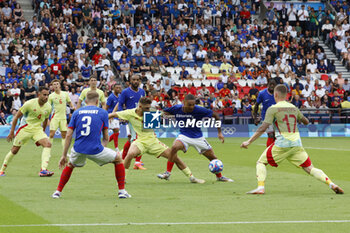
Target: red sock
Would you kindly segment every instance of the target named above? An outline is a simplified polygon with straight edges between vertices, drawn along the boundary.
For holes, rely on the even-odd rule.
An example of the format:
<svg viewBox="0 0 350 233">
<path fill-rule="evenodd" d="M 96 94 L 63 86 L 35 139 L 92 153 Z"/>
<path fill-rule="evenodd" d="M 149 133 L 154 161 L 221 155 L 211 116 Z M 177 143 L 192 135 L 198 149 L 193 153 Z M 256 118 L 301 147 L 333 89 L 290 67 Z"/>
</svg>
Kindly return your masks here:
<svg viewBox="0 0 350 233">
<path fill-rule="evenodd" d="M 109 138 L 109 142 L 111 142 L 114 138 L 115 135 L 113 133 Z"/>
<path fill-rule="evenodd" d="M 266 147 L 268 147 L 272 144 L 273 144 L 275 140 L 274 136 L 273 138 L 268 137 L 266 145 Z"/>
<path fill-rule="evenodd" d="M 119 190 L 124 189 L 125 187 L 125 168 L 123 163 L 118 163 L 120 164 L 115 164 L 115 176 L 118 183 L 118 186 Z"/>
<path fill-rule="evenodd" d="M 114 133 L 113 136 L 114 134 L 113 141 L 114 139 L 114 144 L 115 148 L 118 148 L 118 141 L 119 133 Z"/>
<path fill-rule="evenodd" d="M 59 184 L 57 188 L 57 192 L 58 191 L 62 192 L 63 189 L 66 184 L 69 180 L 73 170 L 73 168 L 71 168 L 68 166 L 66 166 L 63 171 L 60 178 Z"/>
<path fill-rule="evenodd" d="M 142 156 L 137 156 L 139 157 L 136 157 L 135 161 L 137 162 L 141 162 L 141 160 Z"/>
<path fill-rule="evenodd" d="M 122 157 L 123 161 L 124 160 L 126 156 L 131 144 L 129 140 L 124 144 L 123 152 Z"/>
<path fill-rule="evenodd" d="M 218 174 L 215 174 L 217 178 L 223 177 L 222 176 L 222 174 L 220 173 L 216 173 Z"/>
<path fill-rule="evenodd" d="M 174 165 L 174 162 L 172 162 L 168 161 L 167 164 L 167 172 L 171 173 L 172 169 Z"/>
</svg>

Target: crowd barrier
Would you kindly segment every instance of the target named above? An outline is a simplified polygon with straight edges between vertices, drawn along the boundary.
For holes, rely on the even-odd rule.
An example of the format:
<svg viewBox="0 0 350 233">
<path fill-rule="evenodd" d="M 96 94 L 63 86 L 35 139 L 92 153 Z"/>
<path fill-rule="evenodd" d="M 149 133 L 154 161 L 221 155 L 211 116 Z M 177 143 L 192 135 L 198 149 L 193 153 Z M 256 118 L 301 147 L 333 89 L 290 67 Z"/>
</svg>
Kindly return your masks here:
<svg viewBox="0 0 350 233">
<path fill-rule="evenodd" d="M 306 126 L 304 125 L 298 125 L 301 137 L 350 137 L 350 124 L 310 124 Z M 252 136 L 259 126 L 255 126 L 254 124 L 228 124 L 226 125 L 222 125 L 222 131 L 225 137 L 248 137 Z M 157 137 L 162 138 L 173 138 L 178 136 L 179 130 L 171 128 L 161 128 L 155 130 Z M 204 137 L 217 137 L 217 129 L 211 128 L 204 128 L 202 129 Z M 0 138 L 6 138 L 10 131 L 10 126 L 0 126 Z M 127 138 L 125 125 L 121 125 L 119 138 Z M 55 138 L 60 138 L 61 136 L 59 129 L 55 134 Z M 49 128 L 47 128 L 45 133 L 49 134 Z M 112 130 L 108 130 L 110 135 L 113 133 Z M 264 137 L 268 136 L 265 133 L 263 136 Z"/>
</svg>

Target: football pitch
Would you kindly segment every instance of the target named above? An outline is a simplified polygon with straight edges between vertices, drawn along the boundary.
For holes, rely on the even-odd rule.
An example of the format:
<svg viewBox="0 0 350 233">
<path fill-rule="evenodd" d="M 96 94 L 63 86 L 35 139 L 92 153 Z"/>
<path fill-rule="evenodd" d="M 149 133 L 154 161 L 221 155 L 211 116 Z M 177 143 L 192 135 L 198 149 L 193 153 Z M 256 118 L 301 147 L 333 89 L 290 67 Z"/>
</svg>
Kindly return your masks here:
<svg viewBox="0 0 350 233">
<path fill-rule="evenodd" d="M 27 232 L 39 233 L 84 232 L 94 233 L 125 232 L 244 232 L 350 232 L 350 147 L 349 138 L 303 138 L 303 143 L 314 165 L 324 171 L 333 181 L 344 189 L 345 195 L 336 195 L 327 186 L 286 161 L 277 168 L 267 167 L 266 194 L 260 196 L 244 194 L 250 190 L 256 188 L 255 167 L 256 161 L 265 148 L 266 139 L 258 139 L 248 150 L 240 149 L 239 145 L 246 138 L 225 138 L 225 144 L 221 144 L 215 137 L 208 140 L 219 158 L 224 164 L 224 175 L 235 180 L 235 183 L 217 183 L 214 175 L 207 170 L 209 162 L 192 148 L 184 155 L 181 151 L 179 155 L 191 169 L 195 176 L 206 180 L 206 184 L 193 184 L 174 166 L 170 181 L 159 180 L 155 175 L 164 172 L 166 168 L 166 160 L 143 155 L 146 171 L 132 170 L 128 171 L 126 189 L 132 195 L 131 199 L 117 199 L 117 187 L 112 164 L 101 167 L 89 160 L 84 168 L 75 169 L 70 180 L 65 188 L 61 199 L 52 199 L 51 195 L 56 189 L 61 172 L 58 168 L 58 162 L 62 152 L 60 139 L 55 139 L 49 169 L 55 171 L 54 177 L 39 177 L 41 149 L 30 143 L 22 148 L 9 165 L 6 177 L 0 177 L 0 233 Z M 0 139 L 0 156 L 1 164 L 11 145 L 5 139 Z M 169 146 L 174 139 L 160 139 Z M 120 139 L 120 149 L 124 145 L 125 139 Z"/>
</svg>

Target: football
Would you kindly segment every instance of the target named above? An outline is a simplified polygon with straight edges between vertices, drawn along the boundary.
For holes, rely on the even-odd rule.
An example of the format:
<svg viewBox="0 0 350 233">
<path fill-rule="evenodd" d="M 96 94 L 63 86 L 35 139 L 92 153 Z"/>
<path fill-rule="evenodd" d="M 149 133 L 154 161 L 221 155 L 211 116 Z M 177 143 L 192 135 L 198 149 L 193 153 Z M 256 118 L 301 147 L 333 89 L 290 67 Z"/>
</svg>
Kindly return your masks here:
<svg viewBox="0 0 350 233">
<path fill-rule="evenodd" d="M 223 171 L 223 165 L 222 161 L 221 161 L 217 159 L 213 160 L 209 163 L 209 168 L 210 172 L 211 172 L 215 174 L 219 173 Z"/>
</svg>

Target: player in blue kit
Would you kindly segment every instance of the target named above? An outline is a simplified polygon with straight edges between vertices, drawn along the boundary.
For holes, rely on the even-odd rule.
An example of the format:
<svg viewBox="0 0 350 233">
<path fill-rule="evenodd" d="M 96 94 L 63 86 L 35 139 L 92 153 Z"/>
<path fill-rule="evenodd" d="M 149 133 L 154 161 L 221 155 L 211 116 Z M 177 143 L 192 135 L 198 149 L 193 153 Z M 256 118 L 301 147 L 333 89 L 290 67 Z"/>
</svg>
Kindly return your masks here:
<svg viewBox="0 0 350 233">
<path fill-rule="evenodd" d="M 258 118 L 258 114 L 259 106 L 261 103 L 263 107 L 261 113 L 261 120 L 263 121 L 265 118 L 266 112 L 269 107 L 275 104 L 276 104 L 274 97 L 274 89 L 276 85 L 276 81 L 273 79 L 269 79 L 268 86 L 267 88 L 259 92 L 255 106 L 254 105 L 253 116 L 255 125 L 258 125 L 260 121 Z M 269 147 L 275 140 L 275 135 L 274 130 L 272 125 L 270 125 L 266 132 L 268 135 L 267 143 L 266 146 Z"/>
<path fill-rule="evenodd" d="M 124 110 L 136 108 L 141 97 L 142 97 L 146 96 L 145 92 L 143 89 L 139 88 L 140 82 L 140 76 L 138 75 L 133 75 L 130 79 L 131 84 L 129 88 L 123 90 L 119 96 L 119 100 L 118 111 L 122 111 Z M 122 154 L 122 158 L 125 159 L 126 156 L 131 144 L 131 142 L 135 140 L 137 135 L 131 124 L 127 124 L 127 129 L 128 141 L 125 143 Z M 141 160 L 142 155 L 141 155 L 137 157 L 136 156 L 135 162 L 134 169 L 143 170 L 147 169 L 145 168 L 144 168 L 142 163 Z"/>
<path fill-rule="evenodd" d="M 108 113 L 112 113 L 119 101 L 119 95 L 121 92 L 122 88 L 120 84 L 114 84 L 112 88 L 113 91 L 109 96 L 106 103 L 107 111 Z M 112 118 L 114 119 L 110 119 L 109 126 L 109 128 L 113 130 L 113 134 L 110 137 L 109 141 L 113 140 L 114 141 L 114 145 L 116 150 L 118 149 L 118 141 L 120 124 L 119 123 L 119 119 L 117 118 Z"/>
<path fill-rule="evenodd" d="M 157 174 L 158 178 L 168 180 L 171 174 L 171 171 L 174 164 L 173 161 L 176 157 L 179 150 L 186 152 L 191 145 L 198 151 L 198 153 L 202 154 L 211 161 L 217 159 L 211 146 L 203 136 L 200 126 L 198 128 L 196 124 L 189 124 L 182 127 L 180 127 L 180 133 L 174 142 L 171 149 L 171 153 L 168 162 L 167 171 L 162 174 Z M 163 110 L 165 115 L 174 115 L 176 120 L 180 126 L 180 122 L 186 124 L 190 122 L 195 122 L 202 121 L 204 117 L 209 119 L 213 118 L 221 123 L 219 116 L 211 110 L 199 106 L 195 104 L 196 98 L 190 94 L 185 97 L 183 105 L 176 105 L 170 108 L 166 108 Z M 220 172 L 216 176 L 218 181 L 229 182 L 233 182 L 233 180 L 223 176 Z M 218 131 L 218 137 L 223 144 L 224 142 L 224 137 L 221 131 L 221 125 L 217 127 Z"/>
<path fill-rule="evenodd" d="M 120 153 L 105 147 L 108 143 L 108 114 L 106 110 L 97 107 L 99 100 L 99 96 L 97 92 L 93 91 L 88 91 L 86 98 L 86 106 L 75 111 L 69 124 L 63 153 L 59 163 L 59 167 L 64 169 L 61 175 L 57 190 L 52 195 L 53 198 L 60 198 L 62 190 L 68 181 L 74 168 L 77 167 L 83 167 L 86 163 L 86 157 L 101 166 L 109 163 L 113 163 L 115 167 L 115 175 L 118 185 L 119 190 L 118 195 L 119 198 L 127 198 L 131 197 L 125 189 L 125 168 Z M 76 138 L 69 157 L 69 164 L 67 165 L 67 154 L 71 143 L 74 130 L 76 131 Z M 103 135 L 103 139 L 101 144 L 101 131 Z"/>
</svg>

